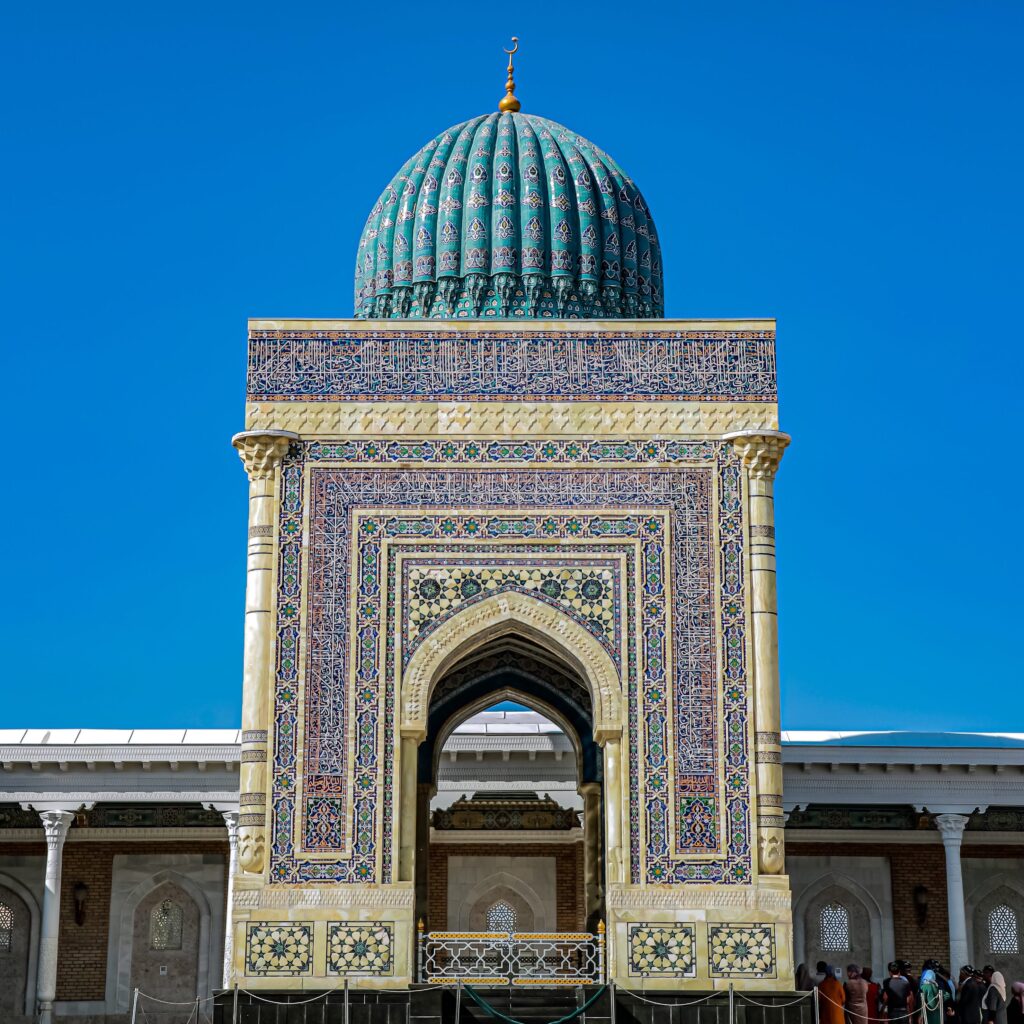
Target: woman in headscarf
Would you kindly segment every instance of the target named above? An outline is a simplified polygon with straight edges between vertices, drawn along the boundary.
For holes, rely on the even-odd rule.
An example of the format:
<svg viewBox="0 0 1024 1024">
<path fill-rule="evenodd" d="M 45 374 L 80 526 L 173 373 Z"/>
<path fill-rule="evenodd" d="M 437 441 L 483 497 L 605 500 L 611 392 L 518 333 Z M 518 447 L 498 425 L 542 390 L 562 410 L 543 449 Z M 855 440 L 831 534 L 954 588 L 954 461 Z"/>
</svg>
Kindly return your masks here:
<svg viewBox="0 0 1024 1024">
<path fill-rule="evenodd" d="M 848 1024 L 868 1024 L 868 1006 L 867 1002 L 868 984 L 861 976 L 861 971 L 859 965 L 851 964 L 847 968 L 847 981 L 845 987 L 846 1004 L 845 1011 Z"/>
<path fill-rule="evenodd" d="M 801 992 L 812 991 L 815 986 L 813 978 L 805 963 L 800 963 L 797 968 L 795 978 L 796 990 Z"/>
<path fill-rule="evenodd" d="M 843 987 L 836 976 L 835 969 L 823 961 L 817 964 L 817 972 L 824 976 L 818 984 L 818 1008 L 819 1024 L 846 1024 L 843 1010 L 845 1002 L 845 995 Z"/>
<path fill-rule="evenodd" d="M 1007 1011 L 1006 988 L 1004 977 L 1001 973 L 986 965 L 984 969 L 984 976 L 989 986 L 983 1002 L 984 1018 L 985 1024 L 1007 1024 Z"/>
<path fill-rule="evenodd" d="M 1012 993 L 1007 1006 L 1007 1024 L 1024 1024 L 1024 982 L 1018 981 L 1012 984 L 1011 989 Z"/>
<path fill-rule="evenodd" d="M 922 1018 L 922 1024 L 942 1024 L 943 1018 L 943 990 L 933 969 L 929 967 L 923 971 L 919 985 L 919 990 Z"/>
</svg>

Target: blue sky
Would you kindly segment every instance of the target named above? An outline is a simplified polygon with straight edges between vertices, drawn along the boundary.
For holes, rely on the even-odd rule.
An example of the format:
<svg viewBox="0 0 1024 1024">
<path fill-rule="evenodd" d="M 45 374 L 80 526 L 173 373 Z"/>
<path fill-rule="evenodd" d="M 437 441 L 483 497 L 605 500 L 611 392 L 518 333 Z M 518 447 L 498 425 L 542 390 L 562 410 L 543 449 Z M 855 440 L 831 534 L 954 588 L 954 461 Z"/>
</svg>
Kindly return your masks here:
<svg viewBox="0 0 1024 1024">
<path fill-rule="evenodd" d="M 243 426 L 246 316 L 351 316 L 351 272 L 360 229 L 375 198 L 407 156 L 444 127 L 494 108 L 504 89 L 503 44 L 519 34 L 518 92 L 525 109 L 564 123 L 612 153 L 645 191 L 664 247 L 668 316 L 777 316 L 782 426 L 795 437 L 777 479 L 784 725 L 789 728 L 1022 729 L 1020 473 L 1022 234 L 1022 5 L 1018 2 L 725 3 L 721 4 L 387 4 L 7 4 L 0 18 L 3 159 L 0 168 L 6 427 L 3 705 L 0 726 L 235 726 L 240 696 L 246 481 L 229 437 Z"/>
</svg>

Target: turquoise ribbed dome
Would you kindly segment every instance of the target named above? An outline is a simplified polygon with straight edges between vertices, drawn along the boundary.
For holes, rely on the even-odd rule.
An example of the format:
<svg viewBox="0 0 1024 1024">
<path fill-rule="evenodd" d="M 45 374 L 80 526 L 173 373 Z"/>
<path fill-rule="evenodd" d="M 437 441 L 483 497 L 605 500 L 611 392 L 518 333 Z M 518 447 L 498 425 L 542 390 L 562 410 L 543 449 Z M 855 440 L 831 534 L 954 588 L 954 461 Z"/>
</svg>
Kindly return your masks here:
<svg viewBox="0 0 1024 1024">
<path fill-rule="evenodd" d="M 593 144 L 552 121 L 519 112 L 483 115 L 442 132 L 408 161 L 384 191 L 370 215 L 360 240 L 355 275 L 355 315 L 359 318 L 537 317 L 624 318 L 664 316 L 661 259 L 654 222 L 640 191 L 614 161 Z"/>
</svg>

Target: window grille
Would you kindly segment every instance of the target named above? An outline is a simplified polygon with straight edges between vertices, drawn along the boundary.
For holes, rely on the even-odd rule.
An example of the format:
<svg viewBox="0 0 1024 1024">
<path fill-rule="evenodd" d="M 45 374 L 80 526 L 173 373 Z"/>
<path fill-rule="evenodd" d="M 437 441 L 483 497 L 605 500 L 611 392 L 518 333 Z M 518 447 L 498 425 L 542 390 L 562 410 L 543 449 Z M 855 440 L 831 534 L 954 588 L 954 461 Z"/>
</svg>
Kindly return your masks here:
<svg viewBox="0 0 1024 1024">
<path fill-rule="evenodd" d="M 831 903 L 822 907 L 820 914 L 821 951 L 848 951 L 850 947 L 849 920 L 849 913 L 843 905 L 836 903 Z"/>
<path fill-rule="evenodd" d="M 994 953 L 1009 954 L 1018 954 L 1020 950 L 1019 939 L 1018 918 L 1012 908 L 1005 904 L 1001 904 L 990 911 L 988 918 L 989 930 L 989 950 Z"/>
<path fill-rule="evenodd" d="M 183 912 L 181 906 L 170 899 L 166 899 L 152 910 L 150 918 L 150 947 L 154 950 L 180 950 L 182 946 Z"/>
<path fill-rule="evenodd" d="M 487 913 L 487 930 L 491 932 L 498 932 L 511 933 L 516 931 L 517 916 L 515 910 L 506 902 L 502 900 L 497 902 L 491 906 Z"/>
<path fill-rule="evenodd" d="M 0 903 L 0 952 L 10 952 L 12 944 L 13 928 L 14 923 L 12 908 L 3 903 Z"/>
</svg>

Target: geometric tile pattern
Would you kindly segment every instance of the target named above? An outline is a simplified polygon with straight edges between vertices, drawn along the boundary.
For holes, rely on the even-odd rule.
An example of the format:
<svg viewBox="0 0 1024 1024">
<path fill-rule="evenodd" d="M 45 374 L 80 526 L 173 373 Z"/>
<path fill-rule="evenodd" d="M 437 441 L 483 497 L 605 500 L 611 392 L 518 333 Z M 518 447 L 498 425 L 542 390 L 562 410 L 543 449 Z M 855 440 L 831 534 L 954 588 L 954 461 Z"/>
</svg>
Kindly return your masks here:
<svg viewBox="0 0 1024 1024">
<path fill-rule="evenodd" d="M 456 332 L 449 329 L 405 334 L 396 331 L 332 330 L 309 332 L 270 330 L 249 332 L 248 401 L 304 397 L 315 400 L 370 401 L 502 401 L 514 399 L 584 401 L 607 399 L 648 401 L 705 399 L 776 402 L 775 337 L 773 330 L 709 332 L 655 329 L 628 333 L 622 330 L 530 331 L 518 334 L 468 326 Z"/>
<path fill-rule="evenodd" d="M 611 570 L 576 567 L 532 568 L 485 566 L 436 567 L 412 570 L 409 575 L 406 614 L 407 659 L 420 642 L 452 614 L 467 604 L 506 590 L 515 590 L 534 595 L 568 612 L 606 646 L 615 628 L 617 612 Z"/>
<path fill-rule="evenodd" d="M 629 925 L 629 974 L 635 976 L 662 976 L 693 977 L 696 972 L 695 947 L 695 931 L 693 925 L 677 924 L 640 923 Z"/>
<path fill-rule="evenodd" d="M 307 975 L 311 973 L 311 941 L 312 925 L 308 923 L 298 924 L 250 923 L 247 927 L 246 940 L 245 975 L 254 977 L 293 976 Z"/>
<path fill-rule="evenodd" d="M 389 975 L 393 973 L 393 929 L 391 925 L 379 922 L 331 923 L 328 928 L 328 955 L 327 974 L 342 975 L 360 974 Z"/>
<path fill-rule="evenodd" d="M 710 925 L 708 941 L 709 949 L 709 970 L 712 977 L 772 978 L 776 976 L 775 933 L 773 923 L 760 924 Z"/>
<path fill-rule="evenodd" d="M 541 589 L 547 580 L 572 580 L 577 596 L 558 607 L 609 625 L 605 594 L 587 599 L 581 589 L 590 579 L 614 587 L 611 645 L 615 650 L 628 712 L 629 880 L 634 884 L 749 884 L 752 872 L 744 531 L 740 468 L 732 445 L 717 442 L 532 440 L 521 444 L 463 437 L 447 442 L 422 440 L 295 443 L 284 460 L 280 520 L 270 870 L 272 882 L 390 882 L 393 876 L 395 675 L 412 642 L 394 613 L 411 595 L 395 569 L 395 551 L 442 588 L 418 599 L 419 635 L 441 616 L 440 597 L 468 580 L 482 581 L 483 562 L 539 600 L 560 601 Z M 511 573 L 512 556 L 523 559 L 521 572 Z"/>
</svg>

